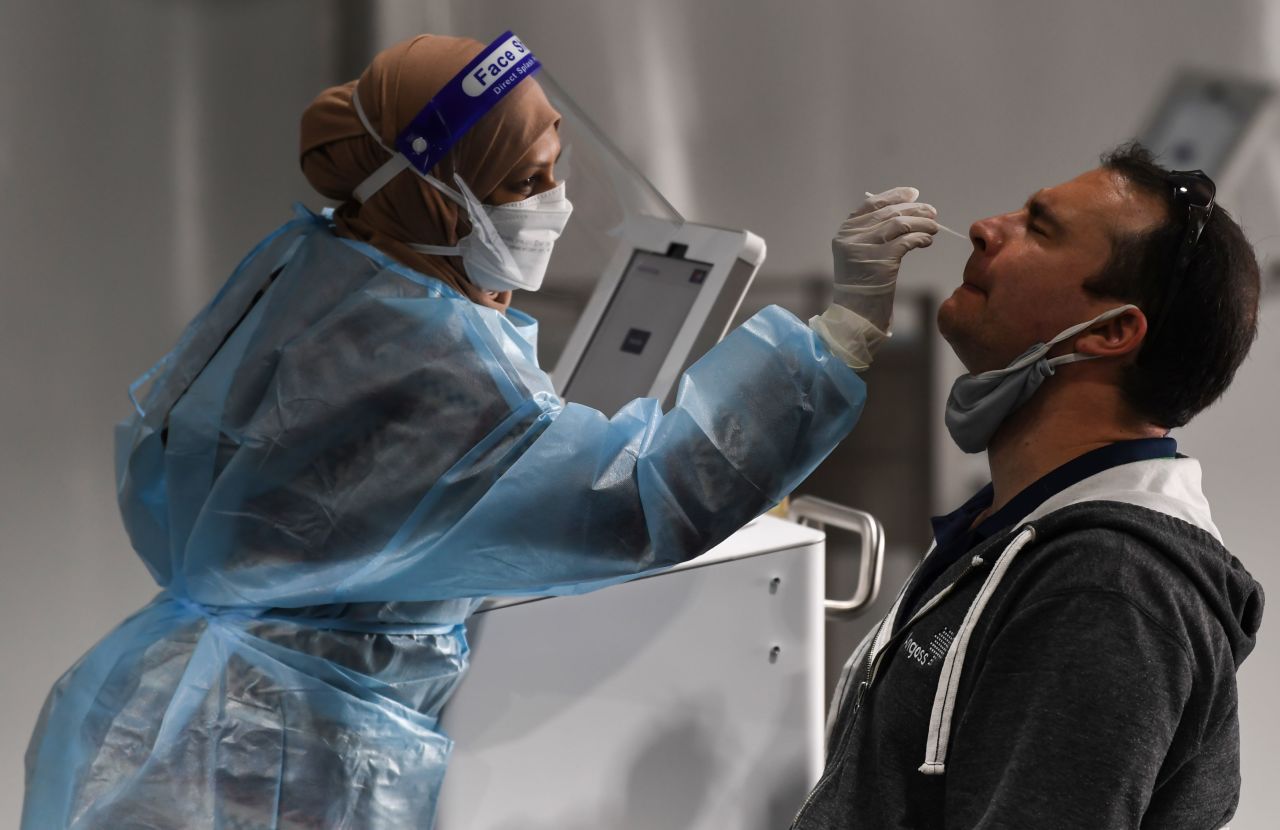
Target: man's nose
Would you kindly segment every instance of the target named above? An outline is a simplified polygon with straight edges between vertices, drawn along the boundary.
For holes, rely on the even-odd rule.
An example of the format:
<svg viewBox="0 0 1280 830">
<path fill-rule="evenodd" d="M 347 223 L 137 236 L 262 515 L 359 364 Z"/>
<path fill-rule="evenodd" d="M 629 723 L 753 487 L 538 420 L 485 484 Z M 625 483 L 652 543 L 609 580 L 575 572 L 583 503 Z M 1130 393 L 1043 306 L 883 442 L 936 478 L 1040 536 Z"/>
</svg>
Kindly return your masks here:
<svg viewBox="0 0 1280 830">
<path fill-rule="evenodd" d="M 969 237 L 976 251 L 980 253 L 991 255 L 997 251 L 1003 239 L 1000 221 L 1002 217 L 996 216 L 976 221 L 970 226 Z"/>
</svg>

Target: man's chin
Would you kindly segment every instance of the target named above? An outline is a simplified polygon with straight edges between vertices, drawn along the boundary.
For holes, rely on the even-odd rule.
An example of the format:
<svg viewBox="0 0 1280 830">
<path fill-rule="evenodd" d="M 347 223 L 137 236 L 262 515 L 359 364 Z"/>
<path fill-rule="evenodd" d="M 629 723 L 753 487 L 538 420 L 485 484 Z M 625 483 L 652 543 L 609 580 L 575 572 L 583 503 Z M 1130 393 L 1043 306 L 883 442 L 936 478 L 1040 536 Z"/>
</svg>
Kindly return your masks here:
<svg viewBox="0 0 1280 830">
<path fill-rule="evenodd" d="M 953 303 L 954 295 L 939 307 L 936 320 L 938 332 L 947 343 L 961 363 L 968 367 L 973 356 L 974 335 L 980 330 L 981 322 L 970 315 L 965 315 Z"/>
<path fill-rule="evenodd" d="M 957 297 L 958 290 L 940 304 L 936 316 L 936 326 L 940 335 L 950 343 L 964 328 L 964 315 Z"/>
</svg>

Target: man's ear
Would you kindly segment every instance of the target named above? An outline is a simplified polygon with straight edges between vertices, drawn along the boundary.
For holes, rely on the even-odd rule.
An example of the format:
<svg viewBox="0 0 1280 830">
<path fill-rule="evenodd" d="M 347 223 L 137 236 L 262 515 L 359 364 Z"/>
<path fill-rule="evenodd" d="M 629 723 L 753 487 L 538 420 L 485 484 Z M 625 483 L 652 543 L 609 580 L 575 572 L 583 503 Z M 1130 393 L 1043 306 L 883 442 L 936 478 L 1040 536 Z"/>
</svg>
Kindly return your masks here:
<svg viewBox="0 0 1280 830">
<path fill-rule="evenodd" d="M 1145 315 L 1138 308 L 1130 308 L 1113 318 L 1093 325 L 1076 337 L 1074 345 L 1074 352 L 1100 357 L 1121 357 L 1127 355 L 1136 355 L 1144 340 L 1149 327 Z"/>
</svg>

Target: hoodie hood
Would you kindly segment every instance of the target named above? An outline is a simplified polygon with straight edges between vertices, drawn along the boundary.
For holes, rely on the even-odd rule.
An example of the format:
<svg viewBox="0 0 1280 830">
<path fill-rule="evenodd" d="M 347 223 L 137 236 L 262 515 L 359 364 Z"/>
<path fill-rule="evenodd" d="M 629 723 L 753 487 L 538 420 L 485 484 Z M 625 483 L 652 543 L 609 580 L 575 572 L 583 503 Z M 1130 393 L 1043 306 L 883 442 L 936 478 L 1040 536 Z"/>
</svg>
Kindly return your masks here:
<svg viewBox="0 0 1280 830">
<path fill-rule="evenodd" d="M 1034 525 L 1041 540 L 1082 529 L 1108 527 L 1138 539 L 1159 550 L 1180 569 L 1199 592 L 1220 623 L 1229 640 L 1237 668 L 1254 648 L 1264 606 L 1264 591 L 1241 562 L 1224 547 L 1221 534 L 1212 521 L 1208 504 L 1201 487 L 1201 467 L 1195 459 L 1177 458 L 1134 462 L 1106 470 L 1062 491 L 1045 502 L 1024 520 Z"/>
</svg>

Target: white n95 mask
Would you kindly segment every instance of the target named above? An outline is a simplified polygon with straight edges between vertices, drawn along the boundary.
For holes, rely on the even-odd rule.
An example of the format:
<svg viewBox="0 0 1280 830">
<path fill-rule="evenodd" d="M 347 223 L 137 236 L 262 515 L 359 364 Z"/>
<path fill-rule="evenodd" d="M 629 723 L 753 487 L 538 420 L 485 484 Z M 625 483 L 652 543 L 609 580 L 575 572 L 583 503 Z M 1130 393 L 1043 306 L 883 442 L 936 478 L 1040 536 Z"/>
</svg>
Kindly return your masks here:
<svg viewBox="0 0 1280 830">
<path fill-rule="evenodd" d="M 481 288 L 492 291 L 519 290 L 535 291 L 540 288 L 556 241 L 563 231 L 572 212 L 572 204 L 565 196 L 566 189 L 563 181 L 554 188 L 520 201 L 497 205 L 483 205 L 460 177 L 456 175 L 457 192 L 430 175 L 423 177 L 465 209 L 472 229 L 456 246 L 409 244 L 410 248 L 420 253 L 447 256 L 461 256 L 468 279 Z"/>
<path fill-rule="evenodd" d="M 986 449 L 998 428 L 1010 414 L 1032 397 L 1042 383 L 1060 365 L 1094 359 L 1101 356 L 1074 353 L 1049 359 L 1044 357 L 1055 344 L 1071 338 L 1093 325 L 1114 318 L 1137 306 L 1125 305 L 1105 312 L 1089 321 L 1068 328 L 1047 342 L 1035 344 L 1005 368 L 958 377 L 953 384 L 945 409 L 945 424 L 955 443 L 966 453 L 978 453 Z"/>
</svg>

